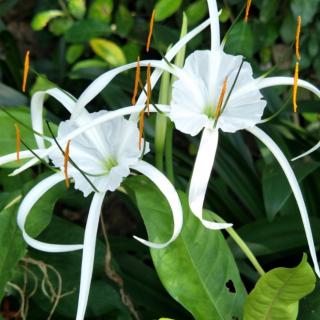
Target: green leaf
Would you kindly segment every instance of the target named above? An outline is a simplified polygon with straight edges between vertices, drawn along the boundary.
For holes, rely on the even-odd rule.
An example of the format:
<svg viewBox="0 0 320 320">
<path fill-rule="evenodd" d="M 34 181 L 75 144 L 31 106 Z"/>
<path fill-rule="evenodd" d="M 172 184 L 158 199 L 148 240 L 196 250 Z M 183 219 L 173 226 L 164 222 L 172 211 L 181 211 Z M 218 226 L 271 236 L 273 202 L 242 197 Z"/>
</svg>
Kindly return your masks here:
<svg viewBox="0 0 320 320">
<path fill-rule="evenodd" d="M 118 45 L 111 41 L 99 38 L 95 38 L 95 39 L 90 40 L 90 45 L 93 51 L 100 57 L 107 62 L 112 66 L 117 66 L 122 65 L 126 63 L 126 59 L 124 54 L 122 50 Z"/>
<path fill-rule="evenodd" d="M 295 17 L 301 16 L 302 22 L 303 27 L 313 21 L 312 20 L 317 12 L 317 9 L 320 1 L 318 0 L 310 0 L 306 1 L 296 0 L 292 0 L 290 5 L 293 13 Z"/>
<path fill-rule="evenodd" d="M 205 17 L 208 12 L 207 3 L 206 5 L 206 0 L 197 0 L 189 5 L 186 10 L 186 14 L 188 19 L 188 26 L 192 27 L 193 26 L 197 24 Z"/>
<path fill-rule="evenodd" d="M 307 319 L 308 320 L 317 320 L 319 319 L 320 309 L 320 303 L 319 305 L 320 297 L 320 285 L 319 280 L 315 290 L 309 295 L 301 300 L 300 305 L 299 311 L 299 315 L 298 319 L 303 320 Z"/>
<path fill-rule="evenodd" d="M 251 28 L 251 25 L 244 22 L 245 21 L 240 21 L 233 26 L 227 38 L 225 49 L 227 53 L 234 54 L 242 54 L 247 58 L 251 58 L 254 53 L 254 34 Z"/>
<path fill-rule="evenodd" d="M 49 80 L 47 79 L 46 75 L 38 75 L 35 82 L 30 90 L 30 94 L 32 95 L 38 91 L 43 91 L 47 90 L 51 88 L 56 88 L 57 86 Z"/>
<path fill-rule="evenodd" d="M 111 20 L 111 16 L 113 8 L 113 0 L 97 0 L 93 1 L 89 9 L 89 18 L 103 22 L 110 22 Z"/>
<path fill-rule="evenodd" d="M 16 219 L 17 205 L 12 206 L 8 207 L 0 212 L 0 301 L 2 299 L 7 281 L 9 281 L 13 275 L 15 266 L 21 257 L 22 258 L 24 255 L 26 250 L 26 246 L 17 225 Z"/>
<path fill-rule="evenodd" d="M 73 44 L 75 45 L 71 45 L 67 50 L 66 57 L 66 59 L 69 64 L 73 64 L 82 54 L 84 50 L 84 45 L 80 44 Z"/>
<path fill-rule="evenodd" d="M 263 172 L 262 185 L 263 183 L 263 193 L 265 206 L 268 219 L 272 221 L 276 215 L 278 213 L 289 198 L 292 192 L 286 177 L 283 172 L 280 166 L 276 165 L 276 167 L 273 163 L 268 166 L 266 166 Z M 305 163 L 297 162 L 292 166 L 296 174 L 298 181 L 301 182 L 310 174 L 320 167 L 320 163 L 315 162 L 311 162 Z"/>
<path fill-rule="evenodd" d="M 84 17 L 86 10 L 86 5 L 85 0 L 68 0 L 68 7 L 70 12 L 74 17 L 78 19 L 82 19 Z"/>
<path fill-rule="evenodd" d="M 49 22 L 49 29 L 54 35 L 58 36 L 63 34 L 69 29 L 70 29 L 74 22 L 73 21 L 73 20 L 67 17 L 59 17 Z"/>
<path fill-rule="evenodd" d="M 316 278 L 314 273 L 307 261 L 307 257 L 305 254 L 300 264 L 295 268 L 277 268 L 270 271 L 260 278 L 252 292 L 248 295 L 244 309 L 244 320 L 296 320 L 298 313 L 298 301 L 315 289 Z"/>
<path fill-rule="evenodd" d="M 93 79 L 95 78 L 104 72 L 108 66 L 108 64 L 104 61 L 96 59 L 86 59 L 88 60 L 83 60 L 76 63 L 73 67 L 69 76 L 73 79 Z"/>
<path fill-rule="evenodd" d="M 46 27 L 46 26 L 50 20 L 55 19 L 53 18 L 64 16 L 64 14 L 62 11 L 58 10 L 50 10 L 46 11 L 43 11 L 35 15 L 31 23 L 32 28 L 37 31 L 41 30 Z"/>
<path fill-rule="evenodd" d="M 2 83 L 0 83 L 0 105 L 3 106 L 12 106 L 25 105 L 29 102 L 28 101 L 27 97 L 20 92 Z"/>
<path fill-rule="evenodd" d="M 134 26 L 134 20 L 131 13 L 130 12 L 125 6 L 121 5 L 120 5 L 116 14 L 116 30 L 119 35 L 123 37 L 126 37 Z"/>
<path fill-rule="evenodd" d="M 279 6 L 280 2 L 277 0 L 263 0 L 261 9 L 260 10 L 260 20 L 265 23 L 269 21 L 274 18 L 275 14 Z"/>
<path fill-rule="evenodd" d="M 93 38 L 103 36 L 110 34 L 110 27 L 104 23 L 100 21 L 90 20 L 82 20 L 75 23 L 74 23 L 72 27 L 69 29 L 67 31 L 64 35 L 66 41 L 70 43 L 83 43 L 89 41 Z"/>
<path fill-rule="evenodd" d="M 246 294 L 237 267 L 223 236 L 221 232 L 205 229 L 199 221 L 189 210 L 186 194 L 181 193 L 181 199 L 184 210 L 184 224 L 182 232 L 178 239 L 167 248 L 159 250 L 151 250 L 153 261 L 162 283 L 174 299 L 181 303 L 197 320 L 207 320 L 209 314 L 212 319 L 223 319 L 240 318 L 242 313 L 244 299 Z M 125 186 L 134 199 L 145 223 L 150 240 L 157 242 L 165 241 L 170 237 L 172 228 L 172 220 L 171 211 L 161 192 L 148 180 L 140 175 L 126 179 Z"/>
<path fill-rule="evenodd" d="M 178 11 L 182 3 L 182 0 L 158 0 L 155 6 L 155 10 L 156 12 L 155 17 L 155 21 L 161 21 L 166 19 L 171 16 Z"/>
</svg>

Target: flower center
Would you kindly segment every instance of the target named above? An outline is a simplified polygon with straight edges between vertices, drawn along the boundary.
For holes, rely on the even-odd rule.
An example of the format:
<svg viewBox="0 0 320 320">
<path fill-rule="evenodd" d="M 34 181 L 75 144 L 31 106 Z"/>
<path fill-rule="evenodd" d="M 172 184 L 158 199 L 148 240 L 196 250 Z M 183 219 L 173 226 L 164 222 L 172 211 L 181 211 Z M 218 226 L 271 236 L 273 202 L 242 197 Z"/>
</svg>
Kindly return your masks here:
<svg viewBox="0 0 320 320">
<path fill-rule="evenodd" d="M 111 170 L 113 168 L 117 166 L 118 164 L 118 162 L 112 157 L 109 158 L 104 161 L 104 166 L 105 174 L 108 174 Z"/>
</svg>

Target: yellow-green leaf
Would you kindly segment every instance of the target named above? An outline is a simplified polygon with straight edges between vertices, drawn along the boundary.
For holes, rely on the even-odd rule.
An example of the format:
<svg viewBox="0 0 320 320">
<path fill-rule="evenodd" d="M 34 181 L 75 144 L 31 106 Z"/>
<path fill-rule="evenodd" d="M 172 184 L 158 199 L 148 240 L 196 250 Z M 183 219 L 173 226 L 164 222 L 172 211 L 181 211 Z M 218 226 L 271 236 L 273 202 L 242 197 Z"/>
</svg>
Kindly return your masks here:
<svg viewBox="0 0 320 320">
<path fill-rule="evenodd" d="M 307 257 L 305 254 L 300 264 L 295 268 L 277 268 L 270 271 L 260 278 L 255 287 L 247 298 L 244 309 L 244 320 L 297 320 L 299 300 L 313 291 L 315 287 L 316 279 L 315 274 L 307 261 Z"/>
<path fill-rule="evenodd" d="M 96 0 L 94 1 L 93 1 L 89 9 L 89 16 L 90 18 L 104 22 L 110 22 L 113 8 L 113 0 Z"/>
<path fill-rule="evenodd" d="M 44 11 L 40 12 L 34 16 L 31 23 L 32 29 L 38 31 L 38 30 L 42 30 L 47 25 L 49 21 L 57 17 L 65 16 L 64 15 L 64 13 L 62 11 L 58 10 L 47 10 L 49 11 Z"/>
<path fill-rule="evenodd" d="M 158 0 L 155 7 L 156 14 L 155 17 L 155 21 L 161 21 L 169 17 L 175 13 L 180 7 L 182 3 L 182 0 Z"/>
<path fill-rule="evenodd" d="M 74 63 L 82 54 L 84 50 L 84 45 L 80 44 L 73 44 L 75 45 L 71 45 L 67 50 L 66 57 L 67 62 L 70 64 Z"/>
<path fill-rule="evenodd" d="M 86 10 L 86 5 L 85 0 L 69 0 L 68 3 L 68 7 L 70 12 L 74 17 L 78 19 L 82 19 L 84 17 Z"/>
<path fill-rule="evenodd" d="M 121 48 L 113 42 L 111 41 L 99 38 L 95 38 L 90 41 L 90 45 L 93 51 L 100 57 L 111 65 L 114 66 L 118 66 L 126 63 L 126 59 L 124 54 Z"/>
</svg>

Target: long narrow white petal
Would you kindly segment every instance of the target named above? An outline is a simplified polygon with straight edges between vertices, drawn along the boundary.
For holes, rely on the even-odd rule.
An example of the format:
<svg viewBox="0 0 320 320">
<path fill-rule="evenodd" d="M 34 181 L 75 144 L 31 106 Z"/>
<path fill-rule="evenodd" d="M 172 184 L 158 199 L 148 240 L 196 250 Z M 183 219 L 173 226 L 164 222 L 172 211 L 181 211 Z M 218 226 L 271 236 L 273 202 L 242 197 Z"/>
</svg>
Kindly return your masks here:
<svg viewBox="0 0 320 320">
<path fill-rule="evenodd" d="M 191 179 L 189 190 L 189 204 L 192 211 L 197 218 L 199 218 L 203 225 L 207 228 L 215 230 L 228 228 L 232 226 L 232 224 L 216 223 L 217 222 L 208 221 L 203 218 L 203 205 L 206 192 L 215 159 L 216 152 L 218 145 L 218 138 L 219 136 L 218 129 L 209 129 L 205 128 L 203 132 L 194 167 Z"/>
<path fill-rule="evenodd" d="M 320 148 L 320 143 L 319 141 L 316 145 L 304 153 L 292 159 L 292 161 L 295 161 L 312 153 Z"/>
<path fill-rule="evenodd" d="M 76 320 L 84 320 L 86 308 L 89 296 L 90 288 L 94 263 L 95 250 L 97 233 L 99 223 L 99 219 L 103 202 L 106 193 L 95 193 L 93 197 L 89 212 L 85 230 L 83 250 L 81 268 L 80 290 L 79 294 L 78 305 L 77 311 Z"/>
<path fill-rule="evenodd" d="M 173 217 L 173 233 L 171 239 L 165 243 L 162 244 L 150 242 L 135 236 L 134 237 L 135 239 L 148 246 L 154 248 L 159 249 L 163 248 L 167 246 L 177 238 L 181 231 L 183 223 L 183 211 L 181 205 L 180 200 L 177 193 L 175 189 L 169 180 L 157 169 L 148 163 L 143 161 L 139 161 L 136 165 L 131 168 L 141 173 L 150 179 L 160 190 L 166 198 L 169 204 L 172 211 Z"/>
<path fill-rule="evenodd" d="M 117 75 L 127 70 L 136 68 L 137 64 L 135 63 L 131 63 L 126 65 L 115 68 L 103 74 L 93 81 L 84 91 L 81 95 L 78 100 L 74 111 L 72 115 L 73 119 L 77 118 L 81 113 L 84 107 L 102 91 Z M 170 66 L 166 63 L 158 60 L 144 60 L 140 62 L 140 66 L 147 67 L 150 63 L 151 67 L 158 68 L 162 70 L 173 74 L 179 78 L 179 68 Z"/>
<path fill-rule="evenodd" d="M 143 105 L 139 105 L 127 107 L 108 112 L 107 114 L 86 124 L 75 130 L 63 138 L 58 141 L 61 146 L 68 141 L 73 139 L 88 130 L 98 125 L 116 118 L 137 113 L 139 114 L 145 107 L 144 103 Z M 13 176 L 18 174 L 38 163 L 39 159 L 35 158 L 26 163 L 22 166 L 11 173 L 10 175 Z M 41 158 L 43 158 L 49 155 L 52 151 L 57 149 L 57 145 L 53 145 L 45 150 L 43 153 L 38 156 Z M 167 105 L 158 105 L 157 103 L 157 108 L 163 112 L 168 113 L 171 107 Z M 157 110 L 152 106 L 150 106 L 150 112 L 157 112 Z"/>
<path fill-rule="evenodd" d="M 279 163 L 283 170 L 287 178 L 292 190 L 299 208 L 307 239 L 311 256 L 313 261 L 315 271 L 320 278 L 320 271 L 316 253 L 314 241 L 306 207 L 301 190 L 299 184 L 291 167 L 288 161 L 280 149 L 277 145 L 267 134 L 257 127 L 252 127 L 254 128 L 246 129 L 250 132 L 263 142 L 273 154 Z"/>
<path fill-rule="evenodd" d="M 43 180 L 30 190 L 28 194 L 24 198 L 18 210 L 17 220 L 19 228 L 21 229 L 24 238 L 27 243 L 32 247 L 41 251 L 50 252 L 66 252 L 79 250 L 83 248 L 83 245 L 65 245 L 44 243 L 34 239 L 27 234 L 25 228 L 26 221 L 29 214 L 32 208 L 41 197 L 50 189 L 58 183 L 64 180 L 64 177 L 62 173 L 56 173 Z"/>
<path fill-rule="evenodd" d="M 258 78 L 256 81 L 256 85 L 259 90 L 270 87 L 284 85 L 288 85 L 293 86 L 294 84 L 294 78 L 292 77 L 271 77 L 267 78 Z M 320 97 L 320 90 L 310 83 L 304 80 L 299 79 L 298 82 L 298 86 L 308 90 L 310 91 L 319 97 Z"/>
<path fill-rule="evenodd" d="M 67 94 L 62 90 L 57 88 L 53 88 L 45 91 L 39 91 L 35 93 L 32 97 L 31 102 L 31 117 L 33 130 L 43 135 L 43 107 L 45 96 L 49 95 L 53 97 L 58 101 L 59 101 L 71 114 L 75 105 L 75 99 L 72 99 L 71 95 Z M 44 138 L 36 134 L 35 135 L 36 142 L 39 148 L 45 148 Z"/>
<path fill-rule="evenodd" d="M 0 166 L 4 165 L 4 164 L 16 161 L 17 157 L 17 152 L 9 154 L 0 157 Z M 26 150 L 27 151 L 21 151 L 19 152 L 19 156 L 21 160 L 24 159 L 33 158 L 34 156 L 30 151 Z M 37 149 L 33 150 L 36 154 L 40 153 L 44 151 L 43 149 Z"/>
<path fill-rule="evenodd" d="M 212 51 L 216 50 L 220 48 L 220 34 L 219 15 L 216 0 L 207 0 L 208 4 L 210 18 L 211 32 L 211 49 Z"/>
</svg>

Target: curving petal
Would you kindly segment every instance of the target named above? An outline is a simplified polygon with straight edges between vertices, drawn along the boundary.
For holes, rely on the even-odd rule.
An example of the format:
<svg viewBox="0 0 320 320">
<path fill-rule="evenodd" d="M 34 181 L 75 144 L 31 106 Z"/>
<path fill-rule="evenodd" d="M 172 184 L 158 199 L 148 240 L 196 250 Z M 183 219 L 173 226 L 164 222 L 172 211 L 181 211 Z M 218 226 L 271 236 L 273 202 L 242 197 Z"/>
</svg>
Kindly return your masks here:
<svg viewBox="0 0 320 320">
<path fill-rule="evenodd" d="M 127 107 L 108 112 L 108 113 L 84 125 L 65 136 L 63 139 L 59 139 L 59 144 L 61 145 L 65 144 L 69 140 L 71 140 L 78 136 L 84 132 L 98 125 L 113 119 L 133 114 L 139 114 L 145 107 L 144 103 L 143 105 L 139 105 Z M 39 160 L 36 158 L 29 161 L 19 168 L 13 171 L 9 176 L 13 176 L 18 174 L 38 163 Z M 57 149 L 57 145 L 53 145 L 47 149 L 38 157 L 44 158 L 52 152 Z M 166 113 L 170 111 L 170 106 L 157 104 L 157 108 L 162 111 Z M 158 112 L 151 104 L 150 108 L 150 112 Z"/>
<path fill-rule="evenodd" d="M 274 141 L 263 131 L 257 127 L 253 127 L 246 130 L 248 131 L 257 137 L 260 141 L 264 143 L 273 154 L 279 163 L 283 170 L 288 180 L 300 211 L 301 216 L 305 231 L 310 253 L 313 261 L 314 267 L 316 273 L 320 278 L 320 271 L 316 253 L 314 241 L 306 207 L 301 190 L 299 184 L 291 167 L 288 161 L 280 149 Z"/>
<path fill-rule="evenodd" d="M 294 84 L 294 78 L 292 77 L 271 77 L 267 78 L 260 78 L 256 79 L 256 85 L 259 90 L 275 86 L 284 85 L 289 85 L 293 86 Z M 299 79 L 298 82 L 298 86 L 302 88 L 306 89 L 310 91 L 319 97 L 320 97 L 320 90 L 310 83 L 304 80 Z"/>
<path fill-rule="evenodd" d="M 25 229 L 26 220 L 32 208 L 39 199 L 49 190 L 54 186 L 65 179 L 62 173 L 59 172 L 48 177 L 43 180 L 30 190 L 28 194 L 24 198 L 18 210 L 17 219 L 18 225 L 22 232 L 24 238 L 28 245 L 38 250 L 48 252 L 67 252 L 79 250 L 83 248 L 83 245 L 78 244 L 74 245 L 69 245 L 51 244 L 42 242 L 34 239 L 28 235 Z"/>
<path fill-rule="evenodd" d="M 167 246 L 177 238 L 181 231 L 183 223 L 183 212 L 178 194 L 173 186 L 163 173 L 148 163 L 144 161 L 140 161 L 131 168 L 141 173 L 150 179 L 160 190 L 166 198 L 169 204 L 172 211 L 173 217 L 173 233 L 171 239 L 165 243 L 162 244 L 150 242 L 135 236 L 134 238 L 144 244 L 152 248 L 160 249 Z"/>
<path fill-rule="evenodd" d="M 96 240 L 100 214 L 105 194 L 106 193 L 95 193 L 92 200 L 85 229 L 83 250 L 81 268 L 80 290 L 79 294 L 77 311 L 76 320 L 83 320 L 85 317 L 85 313 L 89 295 L 93 269 L 95 252 Z"/>
<path fill-rule="evenodd" d="M 52 88 L 45 91 L 39 91 L 34 94 L 31 99 L 31 117 L 33 130 L 43 135 L 43 107 L 45 96 L 49 95 L 53 97 L 58 101 L 59 101 L 71 114 L 75 105 L 75 99 L 71 95 L 60 89 L 56 88 Z M 35 139 L 37 144 L 40 149 L 45 147 L 44 141 L 43 137 L 39 136 L 40 135 L 35 134 Z"/>
<path fill-rule="evenodd" d="M 16 151 L 15 153 L 8 154 L 0 157 L 0 166 L 4 165 L 4 164 L 16 161 L 17 155 Z M 34 156 L 31 151 L 25 150 L 27 151 L 20 151 L 19 155 L 21 160 L 23 159 L 34 158 Z M 43 149 L 37 149 L 33 150 L 36 154 L 40 153 L 44 151 Z"/>
<path fill-rule="evenodd" d="M 190 183 L 189 192 L 189 204 L 192 211 L 197 218 L 199 218 L 203 225 L 207 228 L 215 230 L 224 229 L 232 226 L 232 224 L 226 223 L 218 223 L 206 220 L 203 217 L 203 205 L 206 192 L 214 162 L 218 143 L 218 138 L 219 136 L 218 129 L 212 129 L 206 128 L 203 132 L 192 175 Z"/>
<path fill-rule="evenodd" d="M 209 12 L 210 16 L 211 34 L 211 49 L 212 51 L 216 50 L 220 48 L 220 31 L 219 18 L 219 14 L 216 0 L 207 0 L 208 4 Z"/>
<path fill-rule="evenodd" d="M 292 159 L 291 161 L 295 161 L 312 153 L 320 148 L 320 143 L 319 141 L 316 145 L 304 153 Z M 1 157 L 0 160 L 1 162 Z"/>
</svg>

